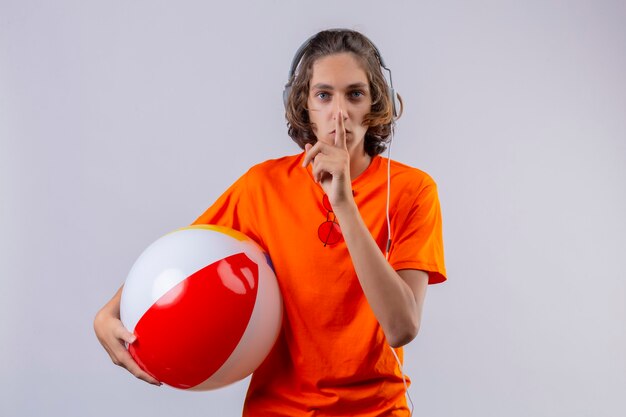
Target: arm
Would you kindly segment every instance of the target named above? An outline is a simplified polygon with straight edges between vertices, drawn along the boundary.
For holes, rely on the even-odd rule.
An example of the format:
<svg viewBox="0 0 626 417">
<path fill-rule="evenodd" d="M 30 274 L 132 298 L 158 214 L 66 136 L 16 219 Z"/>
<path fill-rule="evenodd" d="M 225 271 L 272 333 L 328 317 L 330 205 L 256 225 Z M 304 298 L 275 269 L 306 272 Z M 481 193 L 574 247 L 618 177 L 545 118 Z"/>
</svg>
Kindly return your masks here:
<svg viewBox="0 0 626 417">
<path fill-rule="evenodd" d="M 113 363 L 124 368 L 136 377 L 146 382 L 156 385 L 161 385 L 161 383 L 141 369 L 133 359 L 125 347 L 125 343 L 133 343 L 136 337 L 124 327 L 120 319 L 120 303 L 123 285 L 108 303 L 97 312 L 94 321 L 94 330 L 98 339 L 111 358 Z"/>
<path fill-rule="evenodd" d="M 416 336 L 419 329 L 422 309 L 428 281 L 428 273 L 418 270 L 408 270 L 394 271 L 381 252 L 366 226 L 359 212 L 351 192 L 350 155 L 348 151 L 342 111 L 336 115 L 336 132 L 334 145 L 319 141 L 313 146 L 307 144 L 305 148 L 307 154 L 304 159 L 303 167 L 312 162 L 312 170 L 314 177 L 322 186 L 329 198 L 334 212 L 338 219 L 358 278 L 365 295 L 391 346 L 397 347 L 407 344 Z"/>
<path fill-rule="evenodd" d="M 335 211 L 341 225 L 342 231 L 358 278 L 369 304 L 380 324 L 390 345 L 394 347 L 402 346 L 414 339 L 419 330 L 428 280 L 428 275 L 425 271 L 408 269 L 395 272 L 381 252 L 362 219 L 355 204 L 343 206 Z"/>
</svg>

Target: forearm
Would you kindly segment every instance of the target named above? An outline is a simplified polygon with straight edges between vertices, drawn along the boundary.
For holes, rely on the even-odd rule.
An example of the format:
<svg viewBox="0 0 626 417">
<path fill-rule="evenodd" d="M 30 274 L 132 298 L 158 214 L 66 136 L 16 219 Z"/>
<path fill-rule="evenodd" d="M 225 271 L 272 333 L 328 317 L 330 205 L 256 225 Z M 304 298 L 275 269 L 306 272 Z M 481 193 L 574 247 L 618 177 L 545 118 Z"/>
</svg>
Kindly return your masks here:
<svg viewBox="0 0 626 417">
<path fill-rule="evenodd" d="M 335 211 L 337 216 L 358 278 L 365 295 L 390 344 L 394 346 L 404 345 L 414 338 L 417 333 L 419 325 L 421 310 L 417 304 L 414 294 L 410 287 L 389 264 L 364 223 L 356 205 L 350 204 Z"/>
<path fill-rule="evenodd" d="M 126 369 L 136 377 L 154 385 L 161 385 L 160 382 L 140 368 L 126 349 L 125 344 L 132 344 L 136 340 L 136 336 L 124 328 L 119 318 L 120 314 L 120 304 L 123 285 L 111 299 L 98 312 L 94 320 L 94 329 L 98 339 L 111 358 L 114 363 Z"/>
<path fill-rule="evenodd" d="M 100 312 L 104 312 L 108 314 L 111 314 L 116 317 L 120 318 L 120 305 L 121 297 L 123 289 L 123 284 L 117 291 L 113 297 L 101 308 Z"/>
</svg>

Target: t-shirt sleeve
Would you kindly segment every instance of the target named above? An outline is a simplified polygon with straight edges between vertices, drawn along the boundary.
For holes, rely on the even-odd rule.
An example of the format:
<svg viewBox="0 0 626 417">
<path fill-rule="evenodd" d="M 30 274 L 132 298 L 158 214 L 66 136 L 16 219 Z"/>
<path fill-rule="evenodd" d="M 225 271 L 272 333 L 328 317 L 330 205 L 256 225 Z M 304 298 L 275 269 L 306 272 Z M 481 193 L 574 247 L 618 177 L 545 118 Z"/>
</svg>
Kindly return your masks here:
<svg viewBox="0 0 626 417">
<path fill-rule="evenodd" d="M 413 203 L 403 210 L 399 209 L 395 227 L 392 222 L 392 243 L 389 254 L 389 262 L 395 270 L 408 269 L 419 269 L 429 272 L 429 284 L 435 284 L 447 280 L 444 259 L 444 255 L 442 231 L 442 218 L 436 183 L 432 181 L 420 189 Z"/>
<path fill-rule="evenodd" d="M 192 223 L 192 225 L 203 224 L 209 224 L 232 228 L 245 234 L 255 241 L 261 244 L 260 238 L 258 235 L 256 225 L 256 215 L 252 201 L 253 197 L 249 191 L 249 171 L 237 180 L 207 209 Z"/>
</svg>

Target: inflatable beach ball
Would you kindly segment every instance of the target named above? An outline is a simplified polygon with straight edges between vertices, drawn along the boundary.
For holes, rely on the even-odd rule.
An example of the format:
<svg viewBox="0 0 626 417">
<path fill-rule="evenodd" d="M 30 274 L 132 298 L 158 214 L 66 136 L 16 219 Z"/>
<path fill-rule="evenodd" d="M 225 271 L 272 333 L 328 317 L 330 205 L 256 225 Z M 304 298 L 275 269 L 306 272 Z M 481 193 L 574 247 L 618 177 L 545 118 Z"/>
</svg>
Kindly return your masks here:
<svg viewBox="0 0 626 417">
<path fill-rule="evenodd" d="M 160 381 L 173 387 L 188 390 L 209 390 L 224 386 L 247 377 L 261 364 L 273 346 L 282 324 L 282 300 L 270 259 L 258 245 L 242 233 L 223 227 L 208 225 L 197 225 L 179 229 L 158 239 L 143 252 L 132 267 L 126 280 L 121 297 L 120 312 L 122 322 L 127 329 L 135 334 L 137 340 L 127 348 L 139 366 Z"/>
</svg>

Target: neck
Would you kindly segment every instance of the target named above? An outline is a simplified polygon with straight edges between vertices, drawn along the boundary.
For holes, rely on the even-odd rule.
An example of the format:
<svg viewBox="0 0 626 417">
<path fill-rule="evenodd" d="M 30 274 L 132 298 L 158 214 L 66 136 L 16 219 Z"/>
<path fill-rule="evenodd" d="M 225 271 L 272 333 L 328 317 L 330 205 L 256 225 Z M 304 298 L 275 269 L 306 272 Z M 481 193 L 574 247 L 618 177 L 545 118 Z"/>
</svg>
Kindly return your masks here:
<svg viewBox="0 0 626 417">
<path fill-rule="evenodd" d="M 369 166 L 371 162 L 372 157 L 367 154 L 364 149 L 360 149 L 354 151 L 350 153 L 350 172 L 351 180 L 354 180 L 366 170 Z"/>
</svg>

